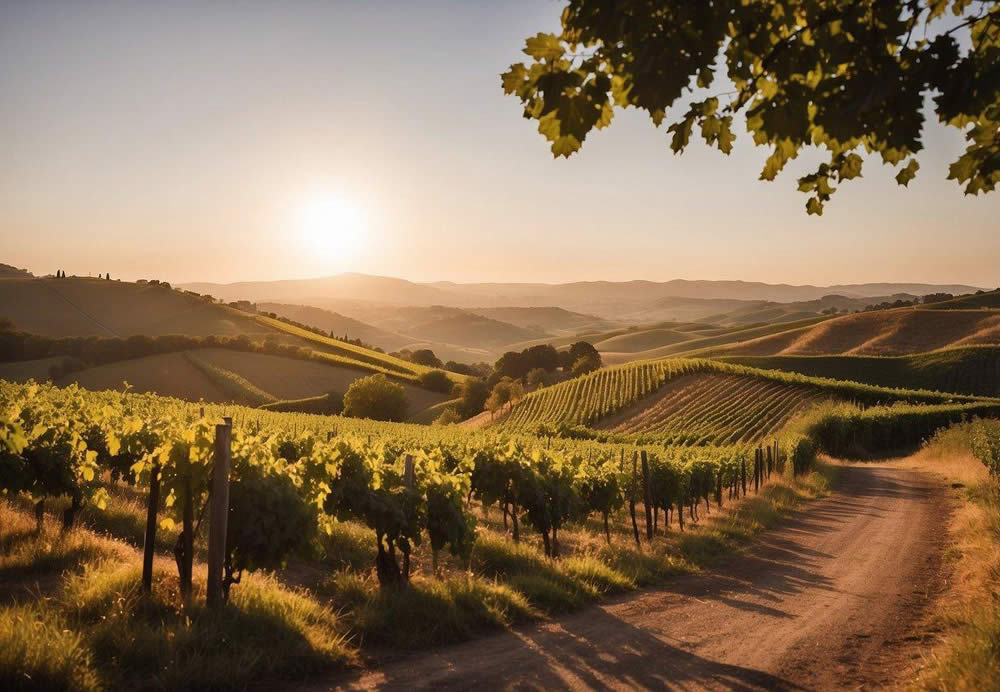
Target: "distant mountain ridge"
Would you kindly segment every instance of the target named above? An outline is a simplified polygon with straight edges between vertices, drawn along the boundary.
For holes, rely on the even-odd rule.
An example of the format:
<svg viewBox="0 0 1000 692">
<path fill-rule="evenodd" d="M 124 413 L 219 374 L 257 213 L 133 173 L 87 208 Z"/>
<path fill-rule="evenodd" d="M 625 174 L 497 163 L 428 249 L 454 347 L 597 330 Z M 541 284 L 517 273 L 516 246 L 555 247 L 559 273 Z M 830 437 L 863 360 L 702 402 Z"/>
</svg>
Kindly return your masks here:
<svg viewBox="0 0 1000 692">
<path fill-rule="evenodd" d="M 419 283 L 397 278 L 351 273 L 320 278 L 257 282 L 183 284 L 183 288 L 229 300 L 245 299 L 255 301 L 292 302 L 323 307 L 328 301 L 355 300 L 400 305 L 425 306 L 434 305 L 467 308 L 510 307 L 558 307 L 606 318 L 619 319 L 626 313 L 649 306 L 654 301 L 665 298 L 749 300 L 780 302 L 813 301 L 835 293 L 852 299 L 900 294 L 922 295 L 941 292 L 957 294 L 975 292 L 979 287 L 952 284 L 896 283 L 847 284 L 828 286 L 769 284 L 761 282 L 676 279 L 664 282 L 637 280 L 624 282 L 592 281 L 557 284 L 527 283 L 465 283 L 443 282 Z"/>
</svg>

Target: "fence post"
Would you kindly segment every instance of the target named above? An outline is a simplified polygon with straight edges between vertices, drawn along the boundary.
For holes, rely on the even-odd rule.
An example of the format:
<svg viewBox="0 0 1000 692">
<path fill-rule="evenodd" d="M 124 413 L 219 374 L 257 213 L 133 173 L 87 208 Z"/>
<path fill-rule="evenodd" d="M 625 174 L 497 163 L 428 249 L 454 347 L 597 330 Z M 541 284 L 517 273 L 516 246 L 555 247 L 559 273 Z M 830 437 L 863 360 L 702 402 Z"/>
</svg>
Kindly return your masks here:
<svg viewBox="0 0 1000 692">
<path fill-rule="evenodd" d="M 150 485 L 147 509 L 146 529 L 144 540 L 142 586 L 143 590 L 147 595 L 151 593 L 153 567 L 157 526 L 157 519 L 160 491 L 160 462 L 154 462 L 150 473 Z"/>
<path fill-rule="evenodd" d="M 223 592 L 224 567 L 227 550 L 227 536 L 229 505 L 229 489 L 231 458 L 231 419 L 226 418 L 226 423 L 216 425 L 212 479 L 209 534 L 208 539 L 208 567 L 207 602 L 209 606 L 217 607 L 224 603 Z"/>
</svg>

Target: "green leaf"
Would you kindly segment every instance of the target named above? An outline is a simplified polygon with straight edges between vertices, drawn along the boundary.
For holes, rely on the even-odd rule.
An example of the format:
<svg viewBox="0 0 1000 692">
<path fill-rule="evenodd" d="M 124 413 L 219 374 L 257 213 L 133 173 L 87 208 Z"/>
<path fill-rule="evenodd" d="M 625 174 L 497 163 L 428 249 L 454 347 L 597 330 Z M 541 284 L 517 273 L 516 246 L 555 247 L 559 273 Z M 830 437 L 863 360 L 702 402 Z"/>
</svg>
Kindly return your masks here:
<svg viewBox="0 0 1000 692">
<path fill-rule="evenodd" d="M 527 79 L 527 70 L 523 64 L 519 63 L 511 66 L 509 70 L 501 75 L 503 89 L 505 94 L 510 95 L 518 92 Z"/>
<path fill-rule="evenodd" d="M 904 186 L 908 186 L 908 184 L 915 176 L 919 167 L 919 163 L 914 159 L 910 159 L 908 165 L 897 174 L 895 178 L 898 184 Z"/>
<path fill-rule="evenodd" d="M 840 180 L 850 180 L 861 176 L 863 161 L 862 157 L 855 153 L 851 153 L 846 156 L 838 171 L 838 176 Z"/>
<path fill-rule="evenodd" d="M 535 36 L 527 39 L 523 52 L 529 56 L 536 60 L 545 60 L 552 61 L 561 58 L 565 52 L 558 36 L 548 33 L 539 33 Z"/>
<path fill-rule="evenodd" d="M 560 137 L 553 142 L 551 149 L 553 155 L 568 157 L 580 149 L 581 142 L 571 135 Z"/>
</svg>

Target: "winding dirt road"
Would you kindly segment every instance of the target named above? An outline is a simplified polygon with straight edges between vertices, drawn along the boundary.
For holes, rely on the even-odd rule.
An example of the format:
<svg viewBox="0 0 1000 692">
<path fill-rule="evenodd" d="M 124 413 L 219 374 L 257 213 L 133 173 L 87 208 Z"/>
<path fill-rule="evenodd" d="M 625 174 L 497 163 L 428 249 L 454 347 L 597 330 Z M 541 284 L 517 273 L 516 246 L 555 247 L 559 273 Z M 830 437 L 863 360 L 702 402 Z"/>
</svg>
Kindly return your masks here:
<svg viewBox="0 0 1000 692">
<path fill-rule="evenodd" d="M 430 652 L 380 659 L 373 668 L 311 687 L 315 690 L 335 688 L 440 689 L 697 689 L 778 690 L 872 688 L 904 679 L 922 651 L 915 623 L 938 584 L 949 502 L 942 485 L 915 471 L 874 465 L 844 467 L 837 493 L 813 503 L 711 573 L 679 577 L 664 588 L 626 596 L 566 617 Z"/>
</svg>

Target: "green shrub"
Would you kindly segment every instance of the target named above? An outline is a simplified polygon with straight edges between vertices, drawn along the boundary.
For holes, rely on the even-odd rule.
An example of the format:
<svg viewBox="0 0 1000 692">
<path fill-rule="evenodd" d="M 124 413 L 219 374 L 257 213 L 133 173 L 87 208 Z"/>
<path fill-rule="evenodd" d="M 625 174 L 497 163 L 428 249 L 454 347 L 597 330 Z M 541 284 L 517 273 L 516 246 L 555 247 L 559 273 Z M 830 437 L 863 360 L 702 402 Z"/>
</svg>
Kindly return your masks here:
<svg viewBox="0 0 1000 692">
<path fill-rule="evenodd" d="M 458 423 L 463 420 L 463 419 L 459 411 L 454 406 L 450 406 L 445 408 L 439 417 L 433 423 L 440 425 L 446 425 Z"/>
<path fill-rule="evenodd" d="M 994 415 L 1000 411 L 1000 406 L 989 403 L 968 403 L 964 404 L 925 405 L 896 404 L 892 406 L 877 406 L 864 409 L 848 404 L 830 405 L 817 408 L 797 425 L 799 431 L 813 439 L 819 450 L 835 456 L 860 458 L 909 452 L 917 448 L 938 430 L 975 415 Z"/>
<path fill-rule="evenodd" d="M 451 393 L 453 389 L 454 385 L 451 380 L 445 372 L 441 370 L 432 370 L 423 374 L 418 378 L 418 382 L 422 387 L 431 391 L 443 393 Z"/>
<path fill-rule="evenodd" d="M 408 404 L 404 387 L 389 380 L 385 375 L 377 374 L 356 380 L 349 387 L 344 397 L 344 415 L 352 417 L 398 422 L 404 420 Z"/>
</svg>

